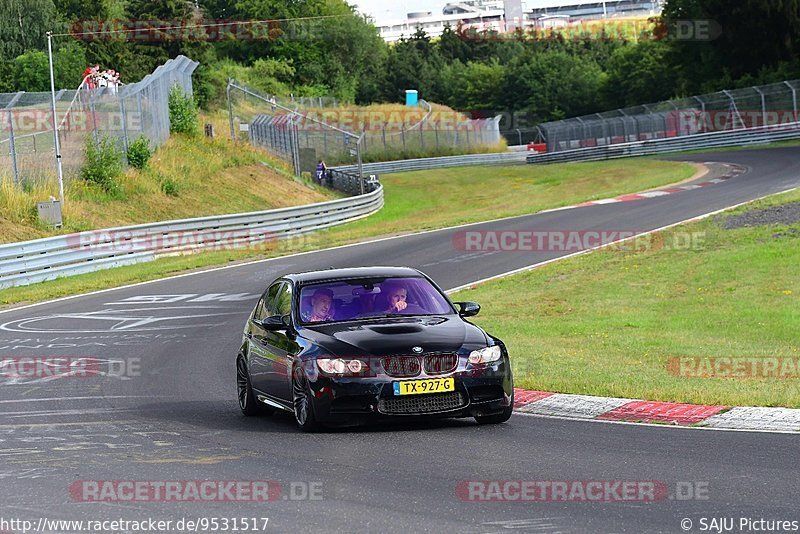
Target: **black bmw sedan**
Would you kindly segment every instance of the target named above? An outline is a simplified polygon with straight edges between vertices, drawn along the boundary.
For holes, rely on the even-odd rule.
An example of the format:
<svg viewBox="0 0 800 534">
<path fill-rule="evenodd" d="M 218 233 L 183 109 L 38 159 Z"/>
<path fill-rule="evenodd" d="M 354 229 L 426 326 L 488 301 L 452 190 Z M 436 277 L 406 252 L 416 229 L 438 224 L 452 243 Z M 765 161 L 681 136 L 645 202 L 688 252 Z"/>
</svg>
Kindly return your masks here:
<svg viewBox="0 0 800 534">
<path fill-rule="evenodd" d="M 453 303 L 431 279 L 416 269 L 392 267 L 372 267 L 317 271 L 283 276 L 269 286 L 248 318 L 236 363 L 239 407 L 248 417 L 281 409 L 292 413 L 302 431 L 314 431 L 327 424 L 346 425 L 393 417 L 474 417 L 479 424 L 503 423 L 511 417 L 513 406 L 513 380 L 508 354 L 503 342 L 464 319 L 478 314 L 480 306 L 469 302 Z"/>
</svg>

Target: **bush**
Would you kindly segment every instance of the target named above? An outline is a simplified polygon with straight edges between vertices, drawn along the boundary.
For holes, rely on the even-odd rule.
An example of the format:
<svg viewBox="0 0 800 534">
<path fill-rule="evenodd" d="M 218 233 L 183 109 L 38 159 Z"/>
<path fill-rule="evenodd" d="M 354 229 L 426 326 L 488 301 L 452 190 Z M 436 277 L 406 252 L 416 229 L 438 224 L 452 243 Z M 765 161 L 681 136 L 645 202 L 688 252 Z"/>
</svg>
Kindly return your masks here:
<svg viewBox="0 0 800 534">
<path fill-rule="evenodd" d="M 144 169 L 147 165 L 152 153 L 150 149 L 148 140 L 143 134 L 129 145 L 127 152 L 127 157 L 129 165 L 138 169 Z"/>
<path fill-rule="evenodd" d="M 180 133 L 195 137 L 199 133 L 197 108 L 191 95 L 186 95 L 180 86 L 176 85 L 169 91 L 168 100 L 170 127 L 170 133 Z"/>
<path fill-rule="evenodd" d="M 122 152 L 118 146 L 116 140 L 106 135 L 101 136 L 96 143 L 91 135 L 87 137 L 85 148 L 85 161 L 81 173 L 81 178 L 88 183 L 96 184 L 106 192 L 115 196 L 121 193 L 120 187 L 117 179 L 121 174 L 123 170 Z"/>
<path fill-rule="evenodd" d="M 179 187 L 178 183 L 174 180 L 167 177 L 163 177 L 160 182 L 160 187 L 163 193 L 171 197 L 177 197 L 179 192 Z"/>
</svg>

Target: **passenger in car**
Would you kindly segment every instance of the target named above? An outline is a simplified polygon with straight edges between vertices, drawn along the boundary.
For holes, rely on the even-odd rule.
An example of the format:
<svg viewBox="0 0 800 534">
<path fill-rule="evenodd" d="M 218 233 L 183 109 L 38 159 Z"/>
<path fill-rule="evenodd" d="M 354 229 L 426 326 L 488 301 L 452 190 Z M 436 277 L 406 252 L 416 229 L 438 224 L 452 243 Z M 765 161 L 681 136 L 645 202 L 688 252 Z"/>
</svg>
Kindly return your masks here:
<svg viewBox="0 0 800 534">
<path fill-rule="evenodd" d="M 329 288 L 316 289 L 310 300 L 311 309 L 304 310 L 301 314 L 305 322 L 318 322 L 331 321 L 334 319 L 333 298 L 333 293 Z"/>
</svg>

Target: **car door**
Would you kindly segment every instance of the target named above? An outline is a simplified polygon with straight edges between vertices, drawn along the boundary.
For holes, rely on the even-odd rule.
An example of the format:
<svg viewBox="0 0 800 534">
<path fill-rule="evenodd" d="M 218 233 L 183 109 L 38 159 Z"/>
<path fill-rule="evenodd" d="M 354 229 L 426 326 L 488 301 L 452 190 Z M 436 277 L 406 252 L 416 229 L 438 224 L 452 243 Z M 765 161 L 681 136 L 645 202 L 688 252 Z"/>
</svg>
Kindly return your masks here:
<svg viewBox="0 0 800 534">
<path fill-rule="evenodd" d="M 280 290 L 286 283 L 285 281 L 277 281 L 269 287 L 262 297 L 251 318 L 249 328 L 249 365 L 252 387 L 262 393 L 268 393 L 269 376 L 273 369 L 271 353 L 268 349 L 268 331 L 261 326 L 261 321 L 275 314 L 274 305 Z"/>
<path fill-rule="evenodd" d="M 267 356 L 270 360 L 271 371 L 266 378 L 266 391 L 269 395 L 285 401 L 291 401 L 291 375 L 293 358 L 297 353 L 299 348 L 291 327 L 275 331 L 268 332 L 266 338 L 266 346 Z M 293 296 L 292 284 L 287 282 L 278 291 L 277 297 L 273 304 L 272 313 L 282 317 L 291 316 Z"/>
</svg>

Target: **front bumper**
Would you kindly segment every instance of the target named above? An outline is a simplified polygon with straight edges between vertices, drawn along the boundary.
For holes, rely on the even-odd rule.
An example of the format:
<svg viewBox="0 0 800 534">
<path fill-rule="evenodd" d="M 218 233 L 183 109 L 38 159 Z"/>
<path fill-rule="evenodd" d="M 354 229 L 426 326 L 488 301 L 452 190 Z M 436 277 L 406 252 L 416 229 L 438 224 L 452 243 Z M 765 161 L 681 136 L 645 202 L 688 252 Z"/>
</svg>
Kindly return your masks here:
<svg viewBox="0 0 800 534">
<path fill-rule="evenodd" d="M 350 378 L 346 377 L 310 376 L 309 380 L 316 418 L 321 422 L 344 424 L 385 418 L 436 417 L 454 418 L 482 416 L 500 413 L 513 404 L 513 380 L 508 359 L 504 358 L 494 364 L 478 367 L 460 365 L 455 372 L 432 376 L 423 375 L 402 379 L 380 374 L 373 377 Z M 409 380 L 420 380 L 428 378 L 454 378 L 454 392 L 411 395 L 394 395 L 393 382 Z"/>
</svg>

